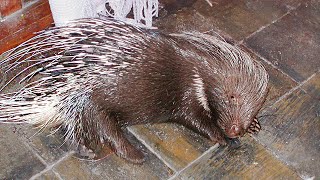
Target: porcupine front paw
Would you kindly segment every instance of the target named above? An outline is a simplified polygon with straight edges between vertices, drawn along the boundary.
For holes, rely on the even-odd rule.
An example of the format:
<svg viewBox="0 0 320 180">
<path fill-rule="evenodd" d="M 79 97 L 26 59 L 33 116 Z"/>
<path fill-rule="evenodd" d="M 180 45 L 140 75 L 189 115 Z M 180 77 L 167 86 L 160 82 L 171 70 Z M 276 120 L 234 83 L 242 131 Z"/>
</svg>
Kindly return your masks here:
<svg viewBox="0 0 320 180">
<path fill-rule="evenodd" d="M 192 121 L 192 123 L 188 121 L 175 121 L 194 131 L 208 138 L 212 141 L 216 143 L 218 143 L 222 145 L 226 145 L 227 144 L 224 136 L 219 128 L 213 125 L 210 125 L 201 121 L 197 121 L 196 120 Z"/>
<path fill-rule="evenodd" d="M 252 122 L 248 129 L 247 128 L 247 132 L 251 135 L 259 133 L 260 129 L 261 131 L 261 126 L 257 118 L 255 117 Z"/>
</svg>

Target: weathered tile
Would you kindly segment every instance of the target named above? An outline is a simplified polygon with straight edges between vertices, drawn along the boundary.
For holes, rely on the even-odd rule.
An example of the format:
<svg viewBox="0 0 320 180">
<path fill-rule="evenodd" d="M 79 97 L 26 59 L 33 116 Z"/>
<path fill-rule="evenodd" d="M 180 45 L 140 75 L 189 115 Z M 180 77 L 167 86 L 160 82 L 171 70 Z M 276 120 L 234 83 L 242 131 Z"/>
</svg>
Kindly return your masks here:
<svg viewBox="0 0 320 180">
<path fill-rule="evenodd" d="M 290 180 L 295 179 L 300 179 L 295 173 L 286 166 L 279 161 L 266 151 L 264 147 L 249 137 L 244 137 L 241 139 L 242 143 L 240 147 L 236 149 L 224 148 L 213 149 L 204 155 L 173 178 L 174 179 L 271 179 L 286 179 Z"/>
<path fill-rule="evenodd" d="M 320 75 L 318 73 L 300 89 L 298 89 L 291 94 L 263 112 L 264 113 L 274 115 L 260 119 L 261 125 L 265 128 L 257 137 L 258 141 L 266 146 L 278 158 L 295 169 L 299 173 L 301 177 L 313 177 L 320 178 L 320 130 L 320 100 L 319 96 L 320 88 L 319 84 L 320 80 Z"/>
<path fill-rule="evenodd" d="M 140 143 L 140 146 L 136 140 L 134 145 L 138 145 L 140 149 L 142 148 L 146 155 L 146 161 L 141 165 L 135 165 L 128 162 L 118 157 L 114 153 L 105 158 L 101 160 L 97 161 L 86 161 L 77 159 L 73 156 L 64 160 L 54 167 L 53 170 L 57 173 L 64 179 L 86 179 L 84 180 L 91 179 L 149 179 L 168 179 L 174 172 L 169 168 L 166 165 L 150 152 L 144 148 Z"/>
<path fill-rule="evenodd" d="M 205 3 L 205 1 L 199 1 L 195 5 L 195 9 L 202 15 L 207 18 L 211 19 L 213 23 L 223 31 L 227 32 L 227 33 L 237 40 L 241 40 L 253 33 L 262 27 L 271 23 L 285 14 L 290 10 L 298 6 L 299 0 L 270 1 L 243 0 L 212 0 L 212 7 Z"/>
<path fill-rule="evenodd" d="M 21 130 L 20 130 L 23 134 L 23 138 L 44 160 L 47 164 L 51 164 L 58 160 L 64 155 L 68 152 L 68 147 L 67 143 L 64 142 L 63 138 L 59 133 L 55 133 L 53 134 L 48 130 L 44 130 L 40 132 L 39 133 L 39 129 L 35 129 L 35 127 L 29 126 L 27 127 L 21 127 Z"/>
<path fill-rule="evenodd" d="M 0 124 L 0 137 L 1 135 L 0 142 L 0 179 L 27 179 L 31 177 L 35 174 L 41 171 L 45 168 L 45 165 L 36 157 L 34 153 L 27 148 L 18 136 L 20 136 L 13 126 L 4 124 Z"/>
<path fill-rule="evenodd" d="M 220 29 L 231 36 L 238 41 L 243 39 L 256 31 L 262 27 L 271 23 L 285 14 L 290 10 L 298 6 L 300 0 L 269 1 L 243 0 L 210 0 L 212 6 L 209 5 L 208 1 L 199 0 L 190 8 L 186 8 L 181 11 L 163 18 L 157 25 L 162 29 L 168 29 L 172 31 L 190 30 L 207 31 L 214 29 Z"/>
<path fill-rule="evenodd" d="M 36 177 L 34 177 L 34 180 L 60 180 L 59 176 L 58 178 L 57 175 L 51 170 L 49 171 L 48 171 Z"/>
<path fill-rule="evenodd" d="M 165 15 L 176 13 L 179 10 L 186 7 L 190 7 L 197 1 L 195 0 L 182 1 L 180 0 L 163 0 L 159 1 L 160 5 L 159 12 L 160 10 L 159 15 L 160 13 L 159 17 L 161 17 Z M 162 12 L 163 11 L 165 12 Z"/>
<path fill-rule="evenodd" d="M 179 125 L 175 124 L 170 124 L 162 124 L 144 125 L 134 126 L 129 128 L 131 132 L 135 134 L 140 141 L 142 141 L 150 147 L 159 156 L 168 164 L 175 170 L 177 171 L 183 168 L 198 157 L 211 146 L 215 145 L 214 143 L 199 135 Z"/>
<path fill-rule="evenodd" d="M 160 30 L 164 30 L 168 32 L 173 32 L 192 31 L 196 30 L 199 31 L 208 31 L 213 29 L 214 28 L 213 24 L 207 23 L 207 20 L 202 16 L 195 10 L 191 8 L 185 8 L 182 10 L 178 11 L 174 14 L 170 14 L 165 17 L 160 18 L 155 21 L 155 26 L 159 28 Z"/>
<path fill-rule="evenodd" d="M 248 39 L 244 42 L 252 49 L 258 53 L 297 81 L 302 81 L 320 69 L 320 60 L 319 62 L 320 50 L 320 2 L 312 1 L 301 6 L 296 10 L 287 15 L 277 22 L 264 29 Z"/>
</svg>

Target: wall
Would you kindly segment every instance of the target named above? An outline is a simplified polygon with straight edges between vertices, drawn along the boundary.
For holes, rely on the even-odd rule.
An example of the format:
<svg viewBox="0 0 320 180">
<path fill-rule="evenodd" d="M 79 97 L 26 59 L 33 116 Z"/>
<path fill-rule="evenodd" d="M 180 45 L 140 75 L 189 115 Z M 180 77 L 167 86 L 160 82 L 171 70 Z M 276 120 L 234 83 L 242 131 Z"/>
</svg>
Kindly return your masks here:
<svg viewBox="0 0 320 180">
<path fill-rule="evenodd" d="M 35 35 L 35 33 L 48 27 L 52 25 L 53 21 L 49 5 L 48 0 L 0 0 L 0 54 L 4 53 L 3 52 L 12 48 L 27 40 Z"/>
</svg>

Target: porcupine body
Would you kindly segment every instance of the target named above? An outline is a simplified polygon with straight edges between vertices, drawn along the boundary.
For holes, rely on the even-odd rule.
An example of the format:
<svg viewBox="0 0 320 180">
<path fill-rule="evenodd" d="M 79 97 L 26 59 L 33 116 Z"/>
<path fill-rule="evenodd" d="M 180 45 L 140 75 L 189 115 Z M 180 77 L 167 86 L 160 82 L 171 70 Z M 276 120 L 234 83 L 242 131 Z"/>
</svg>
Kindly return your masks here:
<svg viewBox="0 0 320 180">
<path fill-rule="evenodd" d="M 0 122 L 22 122 L 40 125 L 44 127 L 55 127 L 65 129 L 65 138 L 76 144 L 110 144 L 118 155 L 134 163 L 139 163 L 143 161 L 143 154 L 128 141 L 123 132 L 122 128 L 135 124 L 173 122 L 181 124 L 217 142 L 224 144 L 227 138 L 235 138 L 243 135 L 255 123 L 254 119 L 265 99 L 267 91 L 268 76 L 261 64 L 254 61 L 245 53 L 238 48 L 229 44 L 219 37 L 195 32 L 191 33 L 167 34 L 153 30 L 145 30 L 113 20 L 81 19 L 70 23 L 65 27 L 56 27 L 43 31 L 35 37 L 7 53 L 1 64 L 2 72 L 6 77 L 0 96 Z M 4 92 L 5 87 L 18 82 L 24 84 L 22 88 L 14 92 Z"/>
</svg>

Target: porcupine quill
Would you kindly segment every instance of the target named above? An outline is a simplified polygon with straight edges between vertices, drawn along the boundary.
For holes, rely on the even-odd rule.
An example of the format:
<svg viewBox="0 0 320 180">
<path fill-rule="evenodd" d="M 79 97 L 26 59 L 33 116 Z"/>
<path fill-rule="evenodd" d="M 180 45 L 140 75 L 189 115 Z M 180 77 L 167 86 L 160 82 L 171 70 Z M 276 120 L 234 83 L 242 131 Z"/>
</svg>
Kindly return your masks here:
<svg viewBox="0 0 320 180">
<path fill-rule="evenodd" d="M 243 136 L 246 132 L 253 133 L 260 130 L 259 122 L 255 118 L 265 100 L 267 93 L 268 76 L 263 66 L 237 47 L 225 42 L 221 37 L 195 32 L 188 32 L 177 34 L 166 34 L 160 31 L 143 29 L 110 19 L 103 20 L 95 19 L 82 19 L 71 22 L 66 27 L 53 27 L 41 32 L 36 36 L 8 52 L 0 63 L 3 73 L 6 77 L 6 81 L 1 89 L 0 102 L 0 121 L 9 123 L 20 122 L 37 125 L 41 128 L 52 127 L 64 129 L 65 133 L 65 139 L 77 145 L 81 144 L 89 148 L 104 144 L 110 144 L 118 156 L 122 157 L 133 163 L 140 163 L 144 161 L 144 154 L 131 144 L 124 135 L 122 128 L 136 124 L 172 122 L 181 124 L 203 135 L 213 141 L 224 145 L 228 140 Z M 7 92 L 7 86 L 18 83 L 23 84 L 22 88 L 13 92 Z"/>
</svg>

